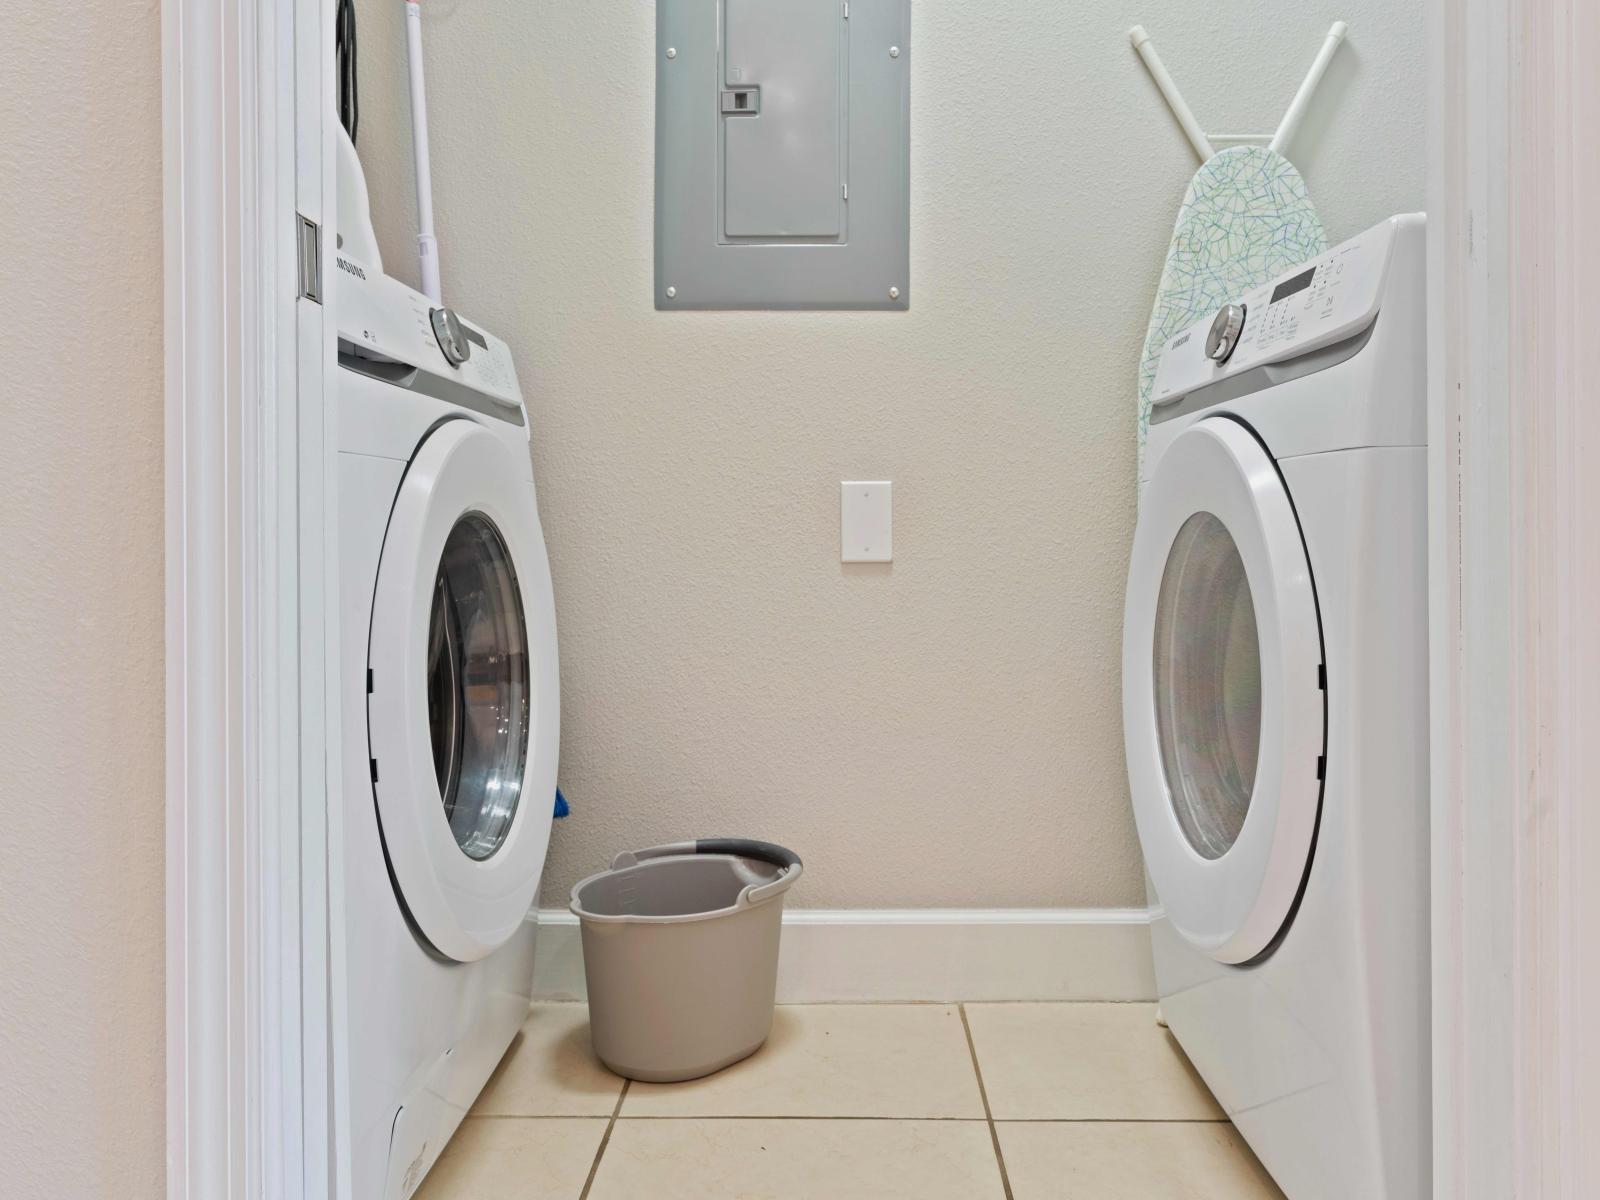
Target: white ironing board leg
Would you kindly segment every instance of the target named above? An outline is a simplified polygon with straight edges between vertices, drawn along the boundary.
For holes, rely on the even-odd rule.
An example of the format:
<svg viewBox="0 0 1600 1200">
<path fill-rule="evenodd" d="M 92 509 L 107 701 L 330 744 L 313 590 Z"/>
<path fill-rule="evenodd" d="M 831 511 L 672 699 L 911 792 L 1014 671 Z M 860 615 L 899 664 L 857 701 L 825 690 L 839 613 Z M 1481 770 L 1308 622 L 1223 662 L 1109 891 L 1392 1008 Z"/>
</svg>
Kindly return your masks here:
<svg viewBox="0 0 1600 1200">
<path fill-rule="evenodd" d="M 1136 24 L 1129 32 L 1130 41 L 1146 65 L 1159 89 L 1202 162 L 1209 160 L 1215 154 L 1211 143 L 1202 130 L 1164 65 L 1144 27 Z"/>
<path fill-rule="evenodd" d="M 1285 113 L 1269 145 L 1274 152 L 1282 153 L 1303 120 L 1312 96 L 1322 80 L 1335 53 L 1345 38 L 1348 28 L 1345 22 L 1336 20 L 1331 27 L 1313 63 Z"/>
</svg>

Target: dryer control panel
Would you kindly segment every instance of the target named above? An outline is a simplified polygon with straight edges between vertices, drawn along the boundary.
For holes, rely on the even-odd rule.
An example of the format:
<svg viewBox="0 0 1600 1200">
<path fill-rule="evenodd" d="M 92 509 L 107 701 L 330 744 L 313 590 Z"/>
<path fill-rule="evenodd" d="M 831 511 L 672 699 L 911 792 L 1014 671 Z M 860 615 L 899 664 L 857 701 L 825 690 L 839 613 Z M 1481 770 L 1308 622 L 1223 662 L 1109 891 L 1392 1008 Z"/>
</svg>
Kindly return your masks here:
<svg viewBox="0 0 1600 1200">
<path fill-rule="evenodd" d="M 506 409 L 521 410 L 522 397 L 508 344 L 448 310 L 432 305 L 426 296 L 341 251 L 336 258 L 332 278 L 333 313 L 337 324 L 340 354 L 420 371 L 482 395 Z M 445 325 L 460 343 L 459 362 L 445 354 L 438 326 Z"/>
<path fill-rule="evenodd" d="M 1402 222 L 1423 220 L 1420 216 L 1399 216 L 1386 221 L 1225 306 L 1221 314 L 1210 315 L 1166 342 L 1151 397 L 1155 408 L 1175 402 L 1192 391 L 1256 368 L 1284 362 L 1360 334 L 1376 319 L 1397 230 Z M 1214 326 L 1234 310 L 1243 310 L 1242 325 L 1232 339 L 1217 336 Z"/>
</svg>

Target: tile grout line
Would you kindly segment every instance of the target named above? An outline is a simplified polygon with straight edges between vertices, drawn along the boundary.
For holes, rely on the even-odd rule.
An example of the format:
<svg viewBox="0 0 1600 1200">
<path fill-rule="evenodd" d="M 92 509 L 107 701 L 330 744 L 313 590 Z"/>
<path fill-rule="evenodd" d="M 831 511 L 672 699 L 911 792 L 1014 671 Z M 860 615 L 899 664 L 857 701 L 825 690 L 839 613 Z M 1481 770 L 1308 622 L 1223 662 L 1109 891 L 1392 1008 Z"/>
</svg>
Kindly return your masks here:
<svg viewBox="0 0 1600 1200">
<path fill-rule="evenodd" d="M 986 1090 L 965 1005 L 961 1002 L 958 1007 L 985 1115 L 985 1119 L 989 1132 L 1001 1179 L 1005 1200 L 1014 1200 L 1013 1193 Z"/>
<path fill-rule="evenodd" d="M 986 1117 L 914 1116 L 907 1117 L 863 1114 L 695 1113 L 673 1114 L 633 1114 L 629 1121 L 781 1121 L 904 1122 L 969 1124 L 988 1121 Z M 1005 1119 L 1005 1124 L 1039 1124 L 1062 1125 L 1084 1124 L 1221 1125 L 1231 1123 L 1227 1117 L 1150 1117 L 1117 1116 L 1113 1117 L 1014 1117 Z M 477 1121 L 570 1121 L 611 1120 L 608 1116 L 597 1114 L 578 1115 L 546 1113 L 472 1113 L 470 1118 Z"/>
<path fill-rule="evenodd" d="M 608 1145 L 622 1106 L 632 1081 L 625 1079 L 609 1120 L 598 1147 L 578 1200 L 588 1200 L 592 1188 L 602 1159 Z"/>
<path fill-rule="evenodd" d="M 703 1112 L 686 1112 L 665 1114 L 631 1114 L 629 1121 L 681 1122 L 714 1121 L 725 1122 L 750 1121 L 816 1122 L 821 1121 L 852 1122 L 945 1123 L 966 1124 L 981 1123 L 986 1119 L 981 1117 L 899 1116 L 850 1114 L 721 1113 Z M 518 1117 L 502 1118 L 487 1117 L 479 1119 L 569 1119 L 542 1117 L 526 1118 Z"/>
<path fill-rule="evenodd" d="M 1020 1118 L 1006 1118 L 1007 1125 L 1024 1124 L 1077 1125 L 1086 1124 L 1215 1125 L 1231 1124 L 1229 1118 L 1155 1117 L 1060 1117 Z"/>
</svg>

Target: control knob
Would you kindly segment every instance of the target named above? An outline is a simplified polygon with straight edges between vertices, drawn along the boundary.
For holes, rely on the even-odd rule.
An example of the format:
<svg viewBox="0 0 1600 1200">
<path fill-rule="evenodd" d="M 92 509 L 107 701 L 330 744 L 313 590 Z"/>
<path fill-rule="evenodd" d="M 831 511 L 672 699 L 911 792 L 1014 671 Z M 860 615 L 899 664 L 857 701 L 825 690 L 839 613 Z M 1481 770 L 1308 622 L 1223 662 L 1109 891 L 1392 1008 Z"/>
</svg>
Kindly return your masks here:
<svg viewBox="0 0 1600 1200">
<path fill-rule="evenodd" d="M 1223 306 L 1216 315 L 1206 339 L 1205 352 L 1207 357 L 1218 364 L 1225 363 L 1233 352 L 1243 328 L 1246 316 L 1246 309 L 1244 305 L 1230 303 Z"/>
<path fill-rule="evenodd" d="M 450 365 L 458 367 L 470 357 L 471 345 L 456 314 L 448 307 L 430 308 L 430 321 L 441 351 Z"/>
</svg>

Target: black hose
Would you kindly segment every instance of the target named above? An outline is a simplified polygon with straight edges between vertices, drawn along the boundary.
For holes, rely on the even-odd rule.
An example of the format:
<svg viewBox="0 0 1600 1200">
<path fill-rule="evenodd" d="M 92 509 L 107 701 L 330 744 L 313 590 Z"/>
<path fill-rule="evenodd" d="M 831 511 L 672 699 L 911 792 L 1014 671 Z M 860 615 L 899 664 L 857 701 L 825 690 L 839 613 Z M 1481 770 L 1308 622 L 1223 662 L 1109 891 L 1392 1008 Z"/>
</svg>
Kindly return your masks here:
<svg viewBox="0 0 1600 1200">
<path fill-rule="evenodd" d="M 357 67 L 357 39 L 354 0 L 338 0 L 336 15 L 336 56 L 338 76 L 338 97 L 340 121 L 354 144 L 356 139 L 359 114 Z"/>
</svg>

